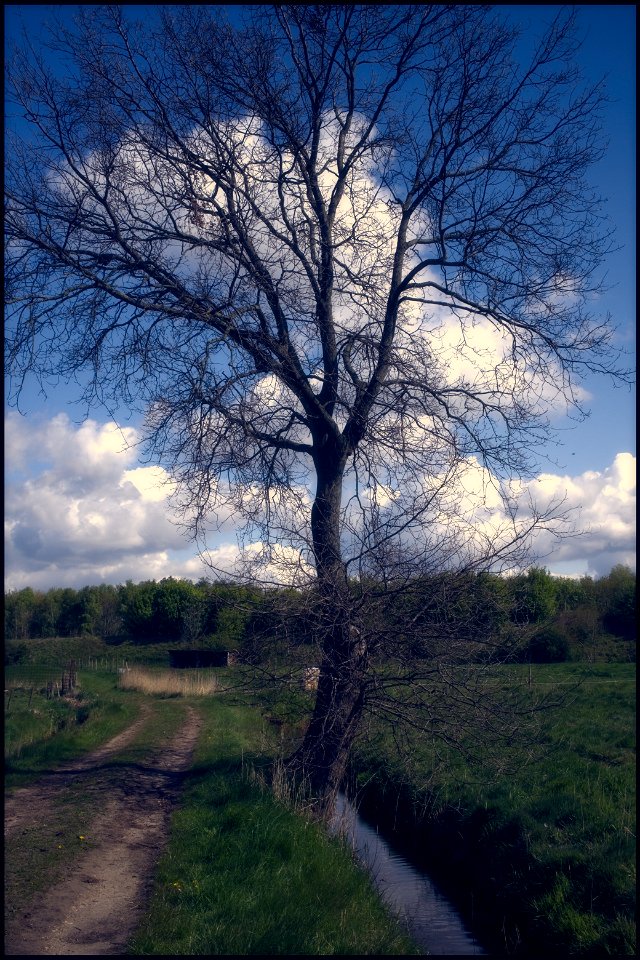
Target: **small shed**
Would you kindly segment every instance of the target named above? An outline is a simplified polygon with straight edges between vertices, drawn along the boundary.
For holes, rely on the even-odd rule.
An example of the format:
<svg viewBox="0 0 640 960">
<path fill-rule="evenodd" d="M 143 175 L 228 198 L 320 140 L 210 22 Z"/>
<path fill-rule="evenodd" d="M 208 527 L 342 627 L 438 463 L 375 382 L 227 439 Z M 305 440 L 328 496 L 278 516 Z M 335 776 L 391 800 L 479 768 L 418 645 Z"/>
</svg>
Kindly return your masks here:
<svg viewBox="0 0 640 960">
<path fill-rule="evenodd" d="M 235 659 L 235 652 L 226 650 L 200 650 L 178 649 L 169 651 L 170 666 L 174 668 L 197 668 L 226 667 L 231 665 Z"/>
</svg>

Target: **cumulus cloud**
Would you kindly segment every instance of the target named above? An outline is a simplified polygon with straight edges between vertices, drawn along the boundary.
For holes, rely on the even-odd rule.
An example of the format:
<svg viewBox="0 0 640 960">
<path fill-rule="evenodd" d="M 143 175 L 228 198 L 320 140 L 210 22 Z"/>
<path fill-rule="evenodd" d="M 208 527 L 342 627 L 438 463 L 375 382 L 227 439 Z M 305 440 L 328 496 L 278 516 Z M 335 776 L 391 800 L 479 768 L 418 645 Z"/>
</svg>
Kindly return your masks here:
<svg viewBox="0 0 640 960">
<path fill-rule="evenodd" d="M 587 471 L 574 477 L 542 473 L 535 482 L 535 492 L 539 500 L 562 496 L 566 497 L 566 505 L 577 510 L 577 526 L 583 531 L 582 535 L 559 543 L 550 555 L 550 564 L 570 564 L 584 572 L 598 576 L 606 574 L 616 564 L 624 564 L 635 569 L 635 534 L 636 457 L 627 451 L 617 455 L 611 465 L 602 471 Z"/>
<path fill-rule="evenodd" d="M 202 559 L 210 571 L 218 575 L 222 574 L 239 575 L 265 587 L 285 585 L 303 587 L 314 581 L 314 570 L 306 560 L 303 551 L 277 543 L 269 545 L 258 542 L 245 545 L 242 551 L 237 544 L 225 544 L 205 552 Z"/>
<path fill-rule="evenodd" d="M 419 494 L 422 498 L 434 493 L 429 512 L 423 516 L 417 511 L 413 488 L 407 484 L 392 488 L 379 484 L 364 490 L 357 502 L 380 512 L 381 530 L 386 533 L 394 530 L 401 535 L 406 555 L 438 564 L 493 561 L 494 568 L 513 572 L 532 563 L 544 563 L 552 572 L 561 575 L 605 575 L 618 563 L 635 569 L 635 455 L 625 452 L 617 455 L 611 465 L 600 471 L 590 470 L 572 476 L 544 472 L 530 479 L 499 480 L 474 457 L 456 462 L 452 470 L 423 477 Z"/>
<path fill-rule="evenodd" d="M 183 550 L 187 544 L 174 520 L 167 498 L 172 488 L 165 471 L 157 466 L 137 467 L 136 432 L 133 428 L 119 428 L 115 423 L 99 424 L 91 419 L 76 427 L 64 413 L 36 424 L 11 413 L 5 423 L 7 474 L 5 504 L 5 556 L 7 587 L 69 585 L 103 581 L 118 582 L 130 577 L 137 580 L 171 574 L 171 551 Z"/>
<path fill-rule="evenodd" d="M 169 497 L 174 488 L 166 472 L 158 465 L 142 466 L 137 462 L 137 430 L 89 420 L 78 427 L 64 413 L 47 420 L 31 421 L 12 413 L 6 418 L 5 558 L 6 588 L 72 586 L 103 582 L 115 583 L 175 576 L 196 580 L 215 570 L 228 573 L 240 571 L 243 562 L 237 543 L 226 542 L 214 544 L 204 563 L 175 522 Z M 585 532 L 580 537 L 557 541 L 543 532 L 533 546 L 552 572 L 606 574 L 616 562 L 635 567 L 635 456 L 623 451 L 606 469 L 574 475 L 543 473 L 517 490 L 523 500 L 529 497 L 542 507 L 563 498 L 565 508 L 575 509 L 575 525 Z M 469 463 L 460 478 L 459 496 L 467 523 L 476 523 L 479 529 L 495 529 L 506 516 L 490 477 L 476 464 Z M 262 543 L 248 545 L 243 560 L 252 561 L 261 578 L 281 583 L 285 567 L 301 581 L 312 573 L 303 556 L 290 545 L 274 545 L 268 556 Z M 371 495 L 379 505 L 393 500 L 393 491 L 381 488 Z"/>
<path fill-rule="evenodd" d="M 575 476 L 543 473 L 525 483 L 519 482 L 511 485 L 510 494 L 519 503 L 525 524 L 530 503 L 542 514 L 557 504 L 558 515 L 567 517 L 573 535 L 558 538 L 549 530 L 539 530 L 532 542 L 533 557 L 542 560 L 552 572 L 599 575 L 606 575 L 615 564 L 623 564 L 635 569 L 635 527 L 636 457 L 628 452 L 618 453 L 610 467 L 600 471 L 589 470 Z M 503 503 L 497 493 L 497 484 L 479 464 L 468 463 L 459 483 L 464 493 L 460 506 L 460 517 L 477 536 L 497 530 L 508 520 Z"/>
</svg>

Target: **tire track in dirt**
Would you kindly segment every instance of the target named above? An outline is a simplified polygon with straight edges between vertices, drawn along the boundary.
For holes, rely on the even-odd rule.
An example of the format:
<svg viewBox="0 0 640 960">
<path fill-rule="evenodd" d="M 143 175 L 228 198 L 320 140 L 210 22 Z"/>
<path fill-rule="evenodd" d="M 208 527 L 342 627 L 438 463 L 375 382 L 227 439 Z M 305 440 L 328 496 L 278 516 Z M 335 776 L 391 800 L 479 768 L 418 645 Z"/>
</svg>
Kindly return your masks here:
<svg viewBox="0 0 640 960">
<path fill-rule="evenodd" d="M 73 762 L 56 767 L 55 773 L 26 787 L 16 789 L 9 795 L 5 797 L 4 818 L 4 835 L 6 840 L 20 828 L 25 828 L 42 822 L 48 817 L 52 815 L 51 802 L 60 796 L 61 791 L 75 780 L 77 773 L 89 770 L 98 766 L 126 747 L 132 742 L 151 715 L 151 707 L 143 702 L 137 718 L 130 726 L 97 749 Z"/>
<path fill-rule="evenodd" d="M 184 774 L 189 767 L 202 722 L 195 710 L 188 706 L 187 719 L 178 734 L 163 748 L 143 763 L 116 769 L 107 781 L 101 780 L 100 801 L 103 810 L 91 824 L 90 837 L 92 844 L 76 862 L 70 875 L 50 888 L 31 908 L 13 919 L 7 932 L 5 951 L 7 955 L 124 955 L 127 944 L 142 917 L 151 888 L 153 868 L 166 842 L 170 813 L 178 800 Z M 92 767 L 88 758 L 64 776 L 81 777 Z M 113 741 L 100 750 L 102 760 L 115 751 L 103 752 Z"/>
</svg>

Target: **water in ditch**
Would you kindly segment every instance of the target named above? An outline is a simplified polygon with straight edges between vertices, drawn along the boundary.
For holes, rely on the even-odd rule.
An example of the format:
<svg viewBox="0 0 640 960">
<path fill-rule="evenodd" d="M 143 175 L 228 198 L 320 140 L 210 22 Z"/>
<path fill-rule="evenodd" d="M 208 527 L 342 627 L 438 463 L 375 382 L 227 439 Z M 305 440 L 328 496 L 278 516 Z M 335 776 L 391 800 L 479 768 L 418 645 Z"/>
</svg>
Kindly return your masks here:
<svg viewBox="0 0 640 960">
<path fill-rule="evenodd" d="M 390 844 L 377 831 L 363 820 L 342 792 L 338 797 L 332 827 L 333 831 L 342 833 L 352 846 L 358 858 L 369 871 L 381 896 L 396 915 L 406 922 L 409 933 L 417 944 L 431 955 L 487 955 L 485 951 L 471 933 L 456 910 L 429 877 L 395 852 Z"/>
</svg>

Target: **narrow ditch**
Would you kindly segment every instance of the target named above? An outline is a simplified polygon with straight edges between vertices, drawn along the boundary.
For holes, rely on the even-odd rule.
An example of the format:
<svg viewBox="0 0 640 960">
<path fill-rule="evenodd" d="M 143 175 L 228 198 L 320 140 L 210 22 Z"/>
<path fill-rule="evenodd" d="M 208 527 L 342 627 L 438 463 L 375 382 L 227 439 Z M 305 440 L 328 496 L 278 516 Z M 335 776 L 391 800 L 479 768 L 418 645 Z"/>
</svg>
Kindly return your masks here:
<svg viewBox="0 0 640 960">
<path fill-rule="evenodd" d="M 380 895 L 395 914 L 405 923 L 410 934 L 417 944 L 431 955 L 465 956 L 488 954 L 447 898 L 428 875 L 415 867 L 393 848 L 392 840 L 362 818 L 344 794 L 339 793 L 332 825 L 332 831 L 343 835 L 353 848 L 358 859 L 367 868 Z"/>
</svg>

